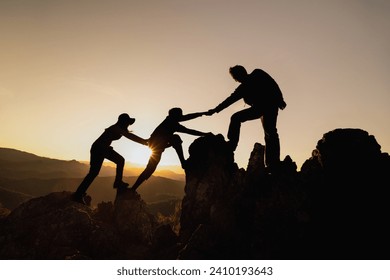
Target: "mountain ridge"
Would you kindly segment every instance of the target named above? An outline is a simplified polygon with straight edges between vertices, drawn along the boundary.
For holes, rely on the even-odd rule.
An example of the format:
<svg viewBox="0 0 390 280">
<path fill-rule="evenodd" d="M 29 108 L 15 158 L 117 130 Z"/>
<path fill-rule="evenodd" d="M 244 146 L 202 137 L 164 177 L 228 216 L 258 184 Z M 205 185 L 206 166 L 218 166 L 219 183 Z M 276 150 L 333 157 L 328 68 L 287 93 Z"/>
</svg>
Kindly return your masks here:
<svg viewBox="0 0 390 280">
<path fill-rule="evenodd" d="M 35 197 L 46 195 L 51 192 L 64 191 L 75 191 L 77 187 L 89 170 L 89 165 L 75 160 L 67 161 L 38 156 L 34 154 L 10 148 L 0 148 L 0 187 L 4 191 L 0 193 L 0 203 L 11 211 L 21 203 Z M 173 200 L 181 199 L 184 194 L 184 177 L 171 171 L 175 180 L 158 175 L 167 173 L 163 172 L 156 172 L 143 186 L 140 191 L 147 203 L 155 203 Z M 114 201 L 116 192 L 112 187 L 114 180 L 115 172 L 115 168 L 110 166 L 103 166 L 102 170 L 89 188 L 88 193 L 92 198 L 92 205 L 96 205 L 104 201 Z M 131 184 L 136 180 L 136 176 L 140 174 L 143 168 L 138 168 L 125 173 L 124 180 Z"/>
<path fill-rule="evenodd" d="M 83 161 L 78 161 L 74 159 L 70 160 L 64 160 L 40 156 L 32 153 L 11 148 L 0 147 L 0 177 L 13 178 L 17 179 L 24 178 L 29 178 L 33 175 L 38 178 L 46 179 L 67 177 L 68 178 L 80 178 L 85 176 L 89 169 L 89 162 Z M 154 174 L 157 176 L 165 177 L 177 180 L 184 180 L 184 175 L 162 167 L 156 170 Z M 140 174 L 144 168 L 142 165 L 136 165 L 126 162 L 124 173 L 125 176 L 136 176 Z M 100 177 L 115 176 L 115 167 L 109 162 L 105 162 L 99 174 Z"/>
</svg>

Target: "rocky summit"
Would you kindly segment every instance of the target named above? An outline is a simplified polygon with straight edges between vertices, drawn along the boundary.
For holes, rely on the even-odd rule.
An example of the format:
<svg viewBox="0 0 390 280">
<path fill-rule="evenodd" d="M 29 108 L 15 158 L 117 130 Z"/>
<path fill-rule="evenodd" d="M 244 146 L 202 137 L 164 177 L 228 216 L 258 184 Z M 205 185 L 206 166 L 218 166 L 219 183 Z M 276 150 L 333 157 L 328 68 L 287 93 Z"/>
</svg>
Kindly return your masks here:
<svg viewBox="0 0 390 280">
<path fill-rule="evenodd" d="M 222 135 L 200 137 L 191 144 L 185 172 L 186 176 L 185 195 L 181 205 L 179 230 L 174 230 L 170 224 L 161 222 L 149 213 L 147 205 L 138 194 L 128 190 L 118 193 L 114 202 L 103 202 L 94 208 L 71 201 L 69 192 L 57 192 L 28 200 L 11 212 L 0 206 L 0 259 L 228 259 L 390 259 L 389 231 L 387 223 L 390 217 L 389 190 L 390 156 L 382 151 L 374 136 L 361 129 L 336 129 L 323 135 L 314 149 L 312 155 L 299 170 L 290 156 L 286 156 L 277 168 L 270 172 L 264 165 L 264 146 L 256 142 L 249 158 L 247 169 L 238 168 L 234 161 L 234 155 Z"/>
<path fill-rule="evenodd" d="M 41 197 L 32 199 L 24 203 L 8 215 L 3 221 L 0 240 L 1 245 L 0 256 L 4 259 L 147 259 L 153 255 L 153 245 L 155 233 L 159 229 L 155 218 L 147 211 L 145 202 L 135 193 L 121 193 L 114 202 L 100 203 L 96 209 L 71 201 L 71 192 L 57 192 Z"/>
</svg>

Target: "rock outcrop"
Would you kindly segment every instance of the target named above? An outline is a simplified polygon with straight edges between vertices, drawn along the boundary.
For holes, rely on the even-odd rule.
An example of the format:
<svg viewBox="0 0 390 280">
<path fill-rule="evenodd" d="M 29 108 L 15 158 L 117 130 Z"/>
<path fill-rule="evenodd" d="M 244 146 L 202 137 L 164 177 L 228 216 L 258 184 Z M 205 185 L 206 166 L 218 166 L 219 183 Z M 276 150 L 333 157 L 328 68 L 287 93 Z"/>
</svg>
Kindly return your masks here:
<svg viewBox="0 0 390 280">
<path fill-rule="evenodd" d="M 170 225 L 158 223 L 138 194 L 127 191 L 117 194 L 115 202 L 103 202 L 95 209 L 70 201 L 70 192 L 57 192 L 25 202 L 11 212 L 0 207 L 0 259 L 390 259 L 389 231 L 387 224 L 390 217 L 389 188 L 390 155 L 383 152 L 373 136 L 360 129 L 337 129 L 327 133 L 319 140 L 311 158 L 305 161 L 299 172 L 295 163 L 290 156 L 286 156 L 278 169 L 269 174 L 264 165 L 264 145 L 255 144 L 246 169 L 238 168 L 234 161 L 234 156 L 222 135 L 201 137 L 195 140 L 189 148 L 190 157 L 187 162 L 185 193 L 182 203 L 179 233 L 175 233 Z"/>
<path fill-rule="evenodd" d="M 179 259 L 247 259 L 294 258 L 292 250 L 302 247 L 302 241 L 308 221 L 305 205 L 305 195 L 299 183 L 295 165 L 288 156 L 281 164 L 281 173 L 277 175 L 268 175 L 265 169 L 263 157 L 264 147 L 259 144 L 255 144 L 247 169 L 238 169 L 233 160 L 233 154 L 221 135 L 197 139 L 190 147 L 190 155 L 186 172 L 187 177 L 182 208 L 180 238 L 186 246 L 180 251 Z"/>
<path fill-rule="evenodd" d="M 312 222 L 312 243 L 315 249 L 313 253 L 318 258 L 377 259 L 388 259 L 390 255 L 390 242 L 388 237 L 390 232 L 387 222 L 390 217 L 390 208 L 389 199 L 390 189 L 388 183 L 390 179 L 390 156 L 386 153 L 382 153 L 380 145 L 376 141 L 375 137 L 360 129 L 337 129 L 327 133 L 319 140 L 311 158 L 304 163 L 301 169 L 302 176 L 305 180 L 305 185 L 310 195 Z M 320 240 L 315 239 L 316 235 Z"/>
<path fill-rule="evenodd" d="M 35 198 L 24 203 L 9 214 L 3 222 L 3 226 L 0 232 L 0 258 L 5 259 L 147 259 L 153 256 L 153 242 L 154 232 L 159 228 L 153 216 L 148 213 L 146 205 L 138 195 L 126 193 L 120 194 L 114 204 L 109 202 L 99 204 L 96 209 L 71 201 L 69 192 L 56 192 L 43 197 Z"/>
<path fill-rule="evenodd" d="M 197 139 L 190 148 L 189 166 L 186 171 L 187 179 L 182 211 L 180 237 L 185 246 L 180 252 L 179 258 L 184 259 L 383 259 L 389 259 L 390 242 L 387 221 L 390 217 L 389 187 L 390 156 L 386 153 L 382 153 L 375 137 L 360 129 L 337 129 L 327 133 L 319 140 L 311 158 L 306 161 L 298 173 L 295 162 L 288 156 L 284 159 L 276 173 L 268 174 L 264 167 L 263 146 L 256 143 L 246 170 L 235 168 L 231 160 L 232 155 L 222 138 L 218 136 L 208 140 L 204 138 Z"/>
</svg>

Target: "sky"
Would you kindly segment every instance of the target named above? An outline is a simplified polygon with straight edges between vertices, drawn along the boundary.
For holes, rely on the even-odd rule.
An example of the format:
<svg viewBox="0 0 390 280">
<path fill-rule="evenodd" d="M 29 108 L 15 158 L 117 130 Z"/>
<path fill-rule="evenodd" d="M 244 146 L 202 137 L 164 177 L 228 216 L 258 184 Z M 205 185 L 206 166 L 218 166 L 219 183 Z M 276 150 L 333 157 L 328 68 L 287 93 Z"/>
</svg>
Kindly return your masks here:
<svg viewBox="0 0 390 280">
<path fill-rule="evenodd" d="M 261 68 L 270 74 L 280 86 L 287 104 L 287 108 L 279 113 L 277 126 L 281 145 L 281 159 L 288 155 L 296 162 L 299 170 L 325 132 L 338 128 L 360 128 L 375 136 L 383 152 L 390 152 L 390 78 L 390 2 L 386 0 L 336 0 L 316 1 L 310 0 L 284 1 L 243 0 L 237 1 L 223 0 L 0 0 L 0 147 L 14 148 L 47 157 L 68 160 L 89 160 L 89 149 L 94 140 L 124 112 L 137 119 L 129 128 L 136 135 L 147 139 L 172 107 L 182 107 L 184 114 L 210 110 L 228 97 L 238 85 L 228 73 L 229 67 L 240 64 L 250 72 L 256 68 Z M 240 100 L 222 112 L 181 123 L 189 128 L 226 136 L 231 115 L 249 106 Z M 239 167 L 246 168 L 250 154 L 256 142 L 264 144 L 264 135 L 260 119 L 242 123 L 240 142 L 234 156 Z M 148 156 L 148 148 L 125 138 L 113 142 L 113 146 L 128 162 L 145 164 Z M 165 150 L 160 165 L 179 165 L 179 160 L 172 148 Z M 188 158 L 188 148 L 197 136 L 181 134 L 185 154 Z"/>
</svg>

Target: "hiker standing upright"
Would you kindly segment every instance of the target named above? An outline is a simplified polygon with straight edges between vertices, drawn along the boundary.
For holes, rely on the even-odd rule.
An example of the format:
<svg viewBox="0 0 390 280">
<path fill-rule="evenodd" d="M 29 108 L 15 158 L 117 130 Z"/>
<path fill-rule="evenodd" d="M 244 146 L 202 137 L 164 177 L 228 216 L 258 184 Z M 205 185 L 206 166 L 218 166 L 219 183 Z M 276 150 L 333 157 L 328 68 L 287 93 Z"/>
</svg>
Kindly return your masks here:
<svg viewBox="0 0 390 280">
<path fill-rule="evenodd" d="M 276 126 L 278 113 L 279 108 L 283 110 L 286 106 L 282 93 L 278 85 L 272 77 L 262 69 L 256 69 L 249 74 L 246 69 L 241 64 L 230 68 L 229 71 L 233 79 L 240 83 L 233 93 L 215 108 L 208 111 L 207 115 L 211 115 L 219 112 L 241 99 L 251 107 L 240 111 L 232 115 L 229 127 L 228 134 L 229 144 L 234 152 L 239 142 L 240 129 L 241 123 L 251 120 L 261 119 L 265 137 L 265 163 L 270 173 L 276 169 L 280 161 L 280 144 L 279 137 Z"/>
</svg>

